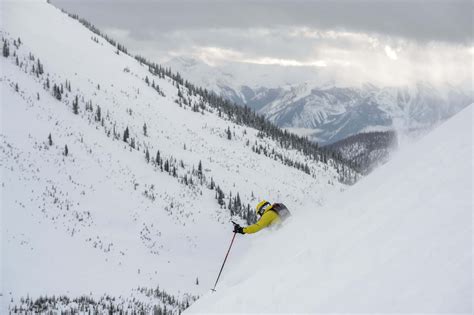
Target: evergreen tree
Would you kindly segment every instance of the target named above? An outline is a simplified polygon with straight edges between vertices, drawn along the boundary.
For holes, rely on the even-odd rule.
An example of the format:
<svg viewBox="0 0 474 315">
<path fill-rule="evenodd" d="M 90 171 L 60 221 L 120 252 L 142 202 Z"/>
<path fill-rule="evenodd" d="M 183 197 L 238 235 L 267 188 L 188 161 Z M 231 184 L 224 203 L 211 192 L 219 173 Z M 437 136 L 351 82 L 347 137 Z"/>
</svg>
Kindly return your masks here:
<svg viewBox="0 0 474 315">
<path fill-rule="evenodd" d="M 234 202 L 235 206 L 235 209 L 240 211 L 241 207 L 241 201 L 239 193 L 238 192 Z"/>
<path fill-rule="evenodd" d="M 67 156 L 68 156 L 69 150 L 68 151 L 68 147 L 66 144 L 64 150 L 64 155 Z"/>
<path fill-rule="evenodd" d="M 201 178 L 202 178 L 203 172 L 202 165 L 201 161 L 199 161 L 198 168 L 198 177 Z"/>
<path fill-rule="evenodd" d="M 73 101 L 72 106 L 73 104 L 73 113 L 77 115 L 78 113 L 78 96 L 76 95 L 74 100 Z"/>
<path fill-rule="evenodd" d="M 230 210 L 231 211 L 231 215 L 232 215 L 234 214 L 232 204 L 233 206 L 232 202 L 232 198 L 230 195 L 228 205 L 227 207 L 229 211 Z"/>
<path fill-rule="evenodd" d="M 48 137 L 48 140 L 49 146 L 52 146 L 53 144 L 51 133 L 50 133 Z"/>
<path fill-rule="evenodd" d="M 66 81 L 66 88 L 70 93 L 71 91 L 71 83 L 67 81 L 69 80 L 66 80 Z"/>
<path fill-rule="evenodd" d="M 217 186 L 216 191 L 216 196 L 218 203 L 220 206 L 224 205 L 224 194 L 219 186 Z"/>
<path fill-rule="evenodd" d="M 156 152 L 156 156 L 155 161 L 157 165 L 160 165 L 161 163 L 160 150 L 157 150 Z"/>
<path fill-rule="evenodd" d="M 155 161 L 157 165 L 160 165 L 161 161 L 160 155 L 160 151 L 158 149 L 157 151 Z"/>
<path fill-rule="evenodd" d="M 96 113 L 95 118 L 96 121 L 101 121 L 102 117 L 101 119 L 101 109 L 99 105 L 97 105 Z"/>
<path fill-rule="evenodd" d="M 123 140 L 124 142 L 128 142 L 129 136 L 129 131 L 128 126 L 127 126 L 124 132 L 123 136 Z"/>
<path fill-rule="evenodd" d="M 148 164 L 150 161 L 150 156 L 148 148 L 146 148 L 145 157 Z"/>
<path fill-rule="evenodd" d="M 144 136 L 147 136 L 147 127 L 146 123 L 144 123 L 143 128 L 143 132 Z"/>
<path fill-rule="evenodd" d="M 227 139 L 230 140 L 232 139 L 232 134 L 229 126 L 226 132 L 227 134 Z"/>
<path fill-rule="evenodd" d="M 10 54 L 8 42 L 6 39 L 4 39 L 3 44 L 3 56 L 7 58 Z"/>
<path fill-rule="evenodd" d="M 54 84 L 53 89 L 53 95 L 56 99 L 60 101 L 62 97 L 60 89 L 56 84 Z"/>
<path fill-rule="evenodd" d="M 44 73 L 43 66 L 41 63 L 39 58 L 38 57 L 37 62 L 36 72 L 38 75 L 42 75 Z"/>
<path fill-rule="evenodd" d="M 304 168 L 304 172 L 308 174 L 310 174 L 310 170 L 308 164 L 305 164 Z"/>
</svg>

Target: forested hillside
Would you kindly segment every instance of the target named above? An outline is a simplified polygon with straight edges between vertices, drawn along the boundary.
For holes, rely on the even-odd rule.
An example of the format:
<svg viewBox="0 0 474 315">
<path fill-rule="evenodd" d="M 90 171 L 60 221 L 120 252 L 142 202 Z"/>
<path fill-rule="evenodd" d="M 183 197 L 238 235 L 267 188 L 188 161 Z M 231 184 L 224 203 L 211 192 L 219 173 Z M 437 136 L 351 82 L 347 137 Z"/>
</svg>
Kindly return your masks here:
<svg viewBox="0 0 474 315">
<path fill-rule="evenodd" d="M 316 208 L 325 203 L 328 193 L 339 193 L 360 176 L 345 162 L 334 157 L 308 140 L 283 131 L 249 109 L 237 107 L 212 93 L 189 83 L 179 74 L 142 58 L 128 55 L 127 49 L 100 32 L 88 22 L 62 12 L 44 1 L 6 2 L 3 6 L 1 74 L 2 122 L 0 141 L 2 176 L 3 291 L 2 304 L 4 312 L 47 311 L 133 311 L 179 313 L 212 285 L 231 231 L 230 219 L 246 224 L 255 221 L 254 205 L 262 198 L 285 202 L 295 214 L 301 211 L 302 202 L 311 201 Z"/>
</svg>

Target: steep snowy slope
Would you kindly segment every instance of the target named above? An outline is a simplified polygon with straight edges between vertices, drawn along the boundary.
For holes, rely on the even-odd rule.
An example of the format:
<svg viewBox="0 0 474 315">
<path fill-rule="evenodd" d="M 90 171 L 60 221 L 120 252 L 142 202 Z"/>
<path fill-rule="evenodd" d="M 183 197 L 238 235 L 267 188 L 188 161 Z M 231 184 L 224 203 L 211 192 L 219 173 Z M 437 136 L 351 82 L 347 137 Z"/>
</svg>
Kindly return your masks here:
<svg viewBox="0 0 474 315">
<path fill-rule="evenodd" d="M 217 292 L 202 298 L 189 309 L 187 313 L 242 312 L 303 312 L 400 313 L 472 313 L 472 158 L 473 136 L 472 129 L 473 107 L 470 106 L 415 144 L 396 155 L 392 160 L 321 209 L 314 212 L 310 203 L 279 231 L 262 234 L 254 238 L 238 237 L 237 244 L 250 247 L 246 255 L 236 254 L 232 256 Z"/>
<path fill-rule="evenodd" d="M 203 98 L 168 76 L 151 74 L 149 67 L 139 62 L 45 1 L 3 1 L 1 33 L 3 50 L 0 81 L 1 95 L 0 165 L 2 169 L 2 223 L 2 302 L 4 309 L 10 306 L 30 307 L 31 299 L 26 302 L 19 299 L 28 295 L 34 299 L 40 296 L 63 295 L 72 298 L 83 295 L 95 298 L 105 293 L 118 298 L 102 305 L 125 309 L 132 304 L 135 310 L 151 311 L 150 305 L 159 305 L 177 312 L 210 287 L 215 278 L 231 227 L 230 218 L 252 221 L 253 203 L 262 198 L 284 200 L 296 214 L 304 200 L 321 206 L 327 193 L 344 190 L 333 162 L 323 163 L 285 144 L 241 123 L 235 123 L 230 114 L 224 117 Z M 154 289 L 161 301 L 150 301 L 147 289 Z M 156 290 L 157 286 L 174 296 L 168 299 Z M 135 297 L 149 304 L 137 306 Z"/>
</svg>

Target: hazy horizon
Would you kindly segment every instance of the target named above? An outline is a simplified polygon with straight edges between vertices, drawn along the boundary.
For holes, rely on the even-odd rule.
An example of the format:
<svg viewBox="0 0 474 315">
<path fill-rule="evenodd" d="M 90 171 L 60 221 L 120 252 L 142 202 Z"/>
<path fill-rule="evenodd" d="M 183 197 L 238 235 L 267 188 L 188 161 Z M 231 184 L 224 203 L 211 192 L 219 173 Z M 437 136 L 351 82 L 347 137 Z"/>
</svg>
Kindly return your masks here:
<svg viewBox="0 0 474 315">
<path fill-rule="evenodd" d="M 177 57 L 193 58 L 210 66 L 231 71 L 240 65 L 282 66 L 284 72 L 291 68 L 292 73 L 323 75 L 339 83 L 353 83 L 370 82 L 381 85 L 409 85 L 421 80 L 435 84 L 446 83 L 472 88 L 473 57 L 474 53 L 472 30 L 471 1 L 316 1 L 285 1 L 269 2 L 264 0 L 235 2 L 229 1 L 107 1 L 85 1 L 59 0 L 52 3 L 89 20 L 103 31 L 125 45 L 132 53 L 141 55 L 161 63 L 165 63 Z M 276 67 L 258 67 L 264 72 L 272 73 Z"/>
</svg>

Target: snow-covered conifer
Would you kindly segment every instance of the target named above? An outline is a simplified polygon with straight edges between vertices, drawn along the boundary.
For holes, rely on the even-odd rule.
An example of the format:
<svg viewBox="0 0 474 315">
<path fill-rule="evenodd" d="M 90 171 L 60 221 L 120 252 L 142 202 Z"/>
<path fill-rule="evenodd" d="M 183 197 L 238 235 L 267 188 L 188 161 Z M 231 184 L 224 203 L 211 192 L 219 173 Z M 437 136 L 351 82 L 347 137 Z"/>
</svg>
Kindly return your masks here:
<svg viewBox="0 0 474 315">
<path fill-rule="evenodd" d="M 123 136 L 123 140 L 124 142 L 128 142 L 129 136 L 129 130 L 128 125 L 124 131 Z"/>
</svg>

